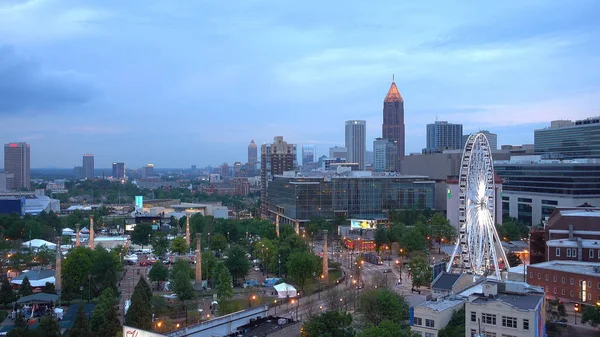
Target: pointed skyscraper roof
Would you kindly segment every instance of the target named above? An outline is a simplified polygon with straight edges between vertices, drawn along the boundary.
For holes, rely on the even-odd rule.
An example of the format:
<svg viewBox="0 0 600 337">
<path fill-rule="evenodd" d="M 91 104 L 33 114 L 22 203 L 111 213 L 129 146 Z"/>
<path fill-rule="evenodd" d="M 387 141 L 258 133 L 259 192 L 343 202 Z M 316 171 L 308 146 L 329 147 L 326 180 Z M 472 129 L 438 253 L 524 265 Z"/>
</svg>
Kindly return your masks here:
<svg viewBox="0 0 600 337">
<path fill-rule="evenodd" d="M 252 138 L 251 142 L 248 147 L 257 147 L 257 146 Z"/>
<path fill-rule="evenodd" d="M 393 80 L 392 82 L 389 90 L 384 100 L 384 102 L 403 102 L 403 99 L 396 85 L 393 76 Z"/>
</svg>

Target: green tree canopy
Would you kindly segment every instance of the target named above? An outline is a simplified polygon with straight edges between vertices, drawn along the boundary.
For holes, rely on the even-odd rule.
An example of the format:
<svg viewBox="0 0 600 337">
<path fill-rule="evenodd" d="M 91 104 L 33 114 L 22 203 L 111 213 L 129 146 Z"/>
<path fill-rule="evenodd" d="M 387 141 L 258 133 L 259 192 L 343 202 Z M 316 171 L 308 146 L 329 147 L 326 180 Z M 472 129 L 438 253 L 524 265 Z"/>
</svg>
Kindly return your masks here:
<svg viewBox="0 0 600 337">
<path fill-rule="evenodd" d="M 84 305 L 80 304 L 72 327 L 69 331 L 69 337 L 89 337 L 90 331 L 89 322 L 88 318 L 85 314 L 84 310 Z"/>
<path fill-rule="evenodd" d="M 235 283 L 237 283 L 247 275 L 249 271 L 250 267 L 250 262 L 246 256 L 246 252 L 242 248 L 238 246 L 233 246 L 228 252 L 228 258 L 223 262 L 229 271 L 232 276 Z"/>
<path fill-rule="evenodd" d="M 210 242 L 210 247 L 213 251 L 220 252 L 225 251 L 227 248 L 227 239 L 224 235 L 220 234 L 216 234 L 211 237 Z"/>
<path fill-rule="evenodd" d="M 429 286 L 432 281 L 433 274 L 433 270 L 428 261 L 426 256 L 422 254 L 416 254 L 411 260 L 408 265 L 412 276 L 412 286 L 418 289 L 422 286 Z"/>
<path fill-rule="evenodd" d="M 215 276 L 215 268 L 218 261 L 217 259 L 211 251 L 204 251 L 201 256 L 202 262 L 201 269 L 202 267 L 202 275 L 204 279 L 209 280 L 213 280 Z"/>
<path fill-rule="evenodd" d="M 195 296 L 195 292 L 192 283 L 192 281 L 188 273 L 180 269 L 175 275 L 173 283 L 172 288 L 174 292 L 177 296 L 180 301 L 183 301 L 193 299 Z"/>
<path fill-rule="evenodd" d="M 218 262 L 215 267 L 215 279 L 216 291 L 219 299 L 230 299 L 233 295 L 232 283 L 232 279 L 231 275 L 226 267 L 222 262 Z"/>
<path fill-rule="evenodd" d="M 382 321 L 388 320 L 394 323 L 401 325 L 409 318 L 409 307 L 404 297 L 389 289 L 373 289 L 371 290 L 366 290 L 360 295 L 357 310 L 364 319 L 367 326 L 378 326 Z"/>
<path fill-rule="evenodd" d="M 152 329 L 152 318 L 151 297 L 149 298 L 144 286 L 139 286 L 143 279 L 142 277 L 136 286 L 131 298 L 131 303 L 125 317 L 125 325 L 149 331 Z"/>
<path fill-rule="evenodd" d="M 31 284 L 27 276 L 25 276 L 22 281 L 21 285 L 19 287 L 18 293 L 20 297 L 27 296 L 33 294 Z"/>
<path fill-rule="evenodd" d="M 169 247 L 169 241 L 167 237 L 167 234 L 163 232 L 156 232 L 152 237 L 151 242 L 153 253 L 158 256 L 164 256 L 166 253 Z"/>
<path fill-rule="evenodd" d="M 12 288 L 6 275 L 2 275 L 1 277 L 0 294 L 0 303 L 1 303 L 6 306 L 7 304 L 12 302 L 15 301 L 16 296 Z"/>
<path fill-rule="evenodd" d="M 426 251 L 427 247 L 426 237 L 424 235 L 417 226 L 414 226 L 406 229 L 408 230 L 402 236 L 400 240 L 400 247 L 407 253 L 409 253 L 417 251 L 421 252 Z"/>
<path fill-rule="evenodd" d="M 175 253 L 182 254 L 186 254 L 188 250 L 188 246 L 184 237 L 178 236 L 172 240 L 170 245 L 171 247 L 171 251 Z"/>
<path fill-rule="evenodd" d="M 160 282 L 166 282 L 169 276 L 169 272 L 168 268 L 162 263 L 158 262 L 153 264 L 148 274 L 149 280 L 157 283 L 157 286 L 160 286 Z"/>
<path fill-rule="evenodd" d="M 317 259 L 318 259 L 314 254 L 306 252 L 297 252 L 290 255 L 288 259 L 286 264 L 289 277 L 303 290 L 305 285 L 315 276 L 313 276 L 318 270 L 319 263 Z"/>
<path fill-rule="evenodd" d="M 320 337 L 324 336 L 329 337 L 353 337 L 355 334 L 354 330 L 351 325 L 352 323 L 352 317 L 349 313 L 345 313 L 335 310 L 331 310 L 313 317 L 304 323 L 301 330 L 301 337 Z"/>
<path fill-rule="evenodd" d="M 92 258 L 92 264 L 90 269 L 90 273 L 92 278 L 91 282 L 92 290 L 93 297 L 99 296 L 104 289 L 110 288 L 113 293 L 117 293 L 118 262 L 111 253 L 101 246 L 100 245 L 93 251 Z"/>
<path fill-rule="evenodd" d="M 600 323 L 600 307 L 596 306 L 584 306 L 583 311 L 581 322 L 585 324 L 587 323 L 593 327 L 597 327 Z"/>
<path fill-rule="evenodd" d="M 151 234 L 153 233 L 152 226 L 150 223 L 140 223 L 135 226 L 131 234 L 131 243 L 138 245 L 149 245 L 150 241 Z"/>
<path fill-rule="evenodd" d="M 411 332 L 410 327 L 404 327 L 397 323 L 393 322 L 389 320 L 383 320 L 379 325 L 375 326 L 370 326 L 366 328 L 357 335 L 357 337 L 406 337 L 419 336 Z"/>
<path fill-rule="evenodd" d="M 465 308 L 463 307 L 460 309 L 454 311 L 451 319 L 447 325 L 438 332 L 438 337 L 461 337 L 465 336 Z"/>
<path fill-rule="evenodd" d="M 115 307 L 116 300 L 115 295 L 111 289 L 107 288 L 102 293 L 99 299 L 99 303 L 95 307 L 90 322 L 90 328 L 96 337 L 114 337 L 121 328 L 121 326 L 117 311 Z"/>
<path fill-rule="evenodd" d="M 41 292 L 43 293 L 52 294 L 56 294 L 55 284 L 50 282 L 46 282 Z"/>
<path fill-rule="evenodd" d="M 58 321 L 52 316 L 45 316 L 40 319 L 39 325 L 36 332 L 42 336 L 53 337 L 58 337 L 62 336 L 60 331 L 60 327 Z"/>
<path fill-rule="evenodd" d="M 195 278 L 195 274 L 194 270 L 187 261 L 183 260 L 178 260 L 172 265 L 170 277 L 171 281 L 174 281 L 175 277 L 179 271 L 183 271 L 187 273 L 189 275 L 190 279 L 194 279 Z"/>
<path fill-rule="evenodd" d="M 64 260 L 62 264 L 62 299 L 68 301 L 80 297 L 80 288 L 81 286 L 87 293 L 89 284 L 88 280 L 88 276 L 91 272 L 93 257 L 93 253 L 89 248 L 79 246 L 71 250 L 67 259 Z"/>
</svg>

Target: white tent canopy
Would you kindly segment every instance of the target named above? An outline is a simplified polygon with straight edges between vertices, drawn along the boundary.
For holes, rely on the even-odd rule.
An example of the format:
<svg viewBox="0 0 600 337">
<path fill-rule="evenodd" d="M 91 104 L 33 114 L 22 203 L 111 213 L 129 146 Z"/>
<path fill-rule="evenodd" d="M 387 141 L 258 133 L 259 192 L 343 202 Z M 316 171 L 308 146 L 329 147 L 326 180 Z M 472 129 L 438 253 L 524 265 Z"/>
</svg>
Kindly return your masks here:
<svg viewBox="0 0 600 337">
<path fill-rule="evenodd" d="M 40 247 L 45 246 L 49 249 L 56 249 L 56 244 L 44 240 L 38 239 L 33 239 L 22 244 L 23 247 L 29 247 L 37 249 L 42 248 Z"/>
<path fill-rule="evenodd" d="M 278 294 L 278 298 L 289 298 L 296 297 L 297 295 L 297 290 L 292 285 L 285 283 L 281 283 L 274 286 L 274 288 Z"/>
</svg>

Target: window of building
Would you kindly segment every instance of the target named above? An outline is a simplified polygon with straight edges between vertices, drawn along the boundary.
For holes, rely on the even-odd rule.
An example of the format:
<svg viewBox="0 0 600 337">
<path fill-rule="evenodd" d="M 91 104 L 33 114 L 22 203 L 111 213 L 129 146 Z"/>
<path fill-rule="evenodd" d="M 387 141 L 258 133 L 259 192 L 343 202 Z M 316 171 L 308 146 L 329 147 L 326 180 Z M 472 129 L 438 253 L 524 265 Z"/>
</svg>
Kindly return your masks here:
<svg viewBox="0 0 600 337">
<path fill-rule="evenodd" d="M 429 332 L 425 332 L 424 337 L 433 337 L 436 335 L 433 333 Z"/>
<path fill-rule="evenodd" d="M 574 295 L 574 291 L 572 290 L 570 290 L 570 297 L 573 297 Z"/>
<path fill-rule="evenodd" d="M 530 272 L 529 275 L 530 278 L 533 279 L 533 272 Z"/>
<path fill-rule="evenodd" d="M 484 337 L 496 337 L 496 333 L 494 332 L 484 332 Z"/>
<path fill-rule="evenodd" d="M 561 249 L 560 248 L 556 248 L 556 256 L 559 257 L 560 255 Z"/>
<path fill-rule="evenodd" d="M 553 289 L 553 293 L 556 294 L 557 294 L 557 289 L 555 286 Z"/>
<path fill-rule="evenodd" d="M 592 259 L 594 258 L 594 251 L 593 249 L 589 249 L 589 258 Z"/>
<path fill-rule="evenodd" d="M 529 319 L 523 319 L 523 330 L 529 330 Z"/>
<path fill-rule="evenodd" d="M 590 281 L 588 281 L 588 288 L 592 288 L 592 282 Z"/>
<path fill-rule="evenodd" d="M 567 257 L 571 257 L 571 249 L 569 248 L 566 249 L 567 253 Z"/>
<path fill-rule="evenodd" d="M 563 287 L 561 290 L 561 294 L 564 295 L 565 295 L 565 290 Z"/>
<path fill-rule="evenodd" d="M 577 252 L 575 248 L 573 248 L 572 251 L 572 257 L 578 257 L 578 256 Z"/>
<path fill-rule="evenodd" d="M 574 285 L 574 279 L 572 278 L 570 278 L 570 284 L 573 285 Z"/>
<path fill-rule="evenodd" d="M 583 281 L 581 280 L 579 280 L 579 286 L 581 287 L 583 284 L 582 285 Z"/>
<path fill-rule="evenodd" d="M 566 281 L 566 278 L 564 276 L 561 278 L 563 285 Z"/>
<path fill-rule="evenodd" d="M 477 330 L 473 329 L 471 329 L 470 332 L 470 337 L 475 337 L 477 333 Z"/>
<path fill-rule="evenodd" d="M 434 324 L 434 320 L 427 319 L 425 320 L 425 324 L 428 328 L 429 327 L 433 328 L 435 323 Z"/>
<path fill-rule="evenodd" d="M 558 282 L 557 281 L 557 277 L 558 276 L 554 275 L 553 280 L 554 283 Z"/>
<path fill-rule="evenodd" d="M 496 315 L 484 313 L 482 313 L 481 316 L 482 316 L 481 321 L 482 323 L 487 324 L 496 325 Z"/>
<path fill-rule="evenodd" d="M 592 298 L 591 293 L 588 292 L 587 294 L 588 296 L 587 295 L 589 301 L 590 299 L 591 301 L 591 296 Z"/>
<path fill-rule="evenodd" d="M 518 336 L 512 335 L 502 334 L 502 337 L 516 337 Z"/>
<path fill-rule="evenodd" d="M 547 286 L 545 286 L 545 292 L 548 293 L 549 289 L 549 287 Z"/>
<path fill-rule="evenodd" d="M 600 288 L 600 282 L 598 282 L 597 287 L 599 290 Z"/>
<path fill-rule="evenodd" d="M 600 260 L 600 248 L 598 251 L 598 257 Z"/>
<path fill-rule="evenodd" d="M 504 327 L 513 328 L 517 328 L 517 318 L 513 317 L 510 317 L 502 316 L 502 326 Z"/>
<path fill-rule="evenodd" d="M 471 322 L 476 322 L 477 318 L 476 317 L 476 312 L 471 311 Z"/>
<path fill-rule="evenodd" d="M 537 273 L 537 279 L 540 280 L 541 278 L 541 273 Z"/>
<path fill-rule="evenodd" d="M 418 317 L 414 317 L 414 325 L 421 326 L 422 326 L 422 318 Z"/>
<path fill-rule="evenodd" d="M 545 274 L 545 281 L 549 281 L 549 277 L 548 274 Z"/>
</svg>

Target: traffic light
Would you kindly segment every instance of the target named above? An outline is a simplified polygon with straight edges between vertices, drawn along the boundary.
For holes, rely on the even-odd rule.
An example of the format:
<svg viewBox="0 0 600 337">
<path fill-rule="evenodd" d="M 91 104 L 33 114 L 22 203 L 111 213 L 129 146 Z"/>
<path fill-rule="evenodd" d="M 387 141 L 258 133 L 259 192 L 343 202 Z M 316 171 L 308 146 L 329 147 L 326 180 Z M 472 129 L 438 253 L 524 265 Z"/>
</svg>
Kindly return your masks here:
<svg viewBox="0 0 600 337">
<path fill-rule="evenodd" d="M 577 302 L 576 304 L 575 302 L 574 307 L 575 312 L 579 312 L 580 310 L 579 304 Z"/>
</svg>

